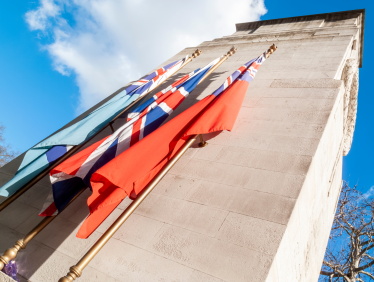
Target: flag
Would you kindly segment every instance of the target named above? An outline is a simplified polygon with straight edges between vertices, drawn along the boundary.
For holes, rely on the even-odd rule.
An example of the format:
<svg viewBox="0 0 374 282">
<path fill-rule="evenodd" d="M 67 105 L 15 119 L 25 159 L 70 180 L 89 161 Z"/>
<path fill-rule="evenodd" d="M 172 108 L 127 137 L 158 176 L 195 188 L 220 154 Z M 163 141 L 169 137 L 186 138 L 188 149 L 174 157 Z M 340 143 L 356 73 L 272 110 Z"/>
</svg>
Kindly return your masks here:
<svg viewBox="0 0 374 282">
<path fill-rule="evenodd" d="M 234 124 L 246 93 L 248 86 L 265 58 L 265 53 L 241 67 L 225 80 L 224 84 L 214 92 L 185 111 L 109 162 L 93 174 L 91 178 L 92 195 L 88 199 L 90 214 L 78 231 L 77 238 L 87 238 L 105 219 L 118 205 L 126 197 L 132 195 L 138 195 L 150 182 L 189 139 L 191 135 L 207 133 L 224 130 L 232 130 Z"/>
<path fill-rule="evenodd" d="M 100 107 L 89 114 L 83 119 L 53 135 L 30 149 L 26 154 L 14 177 L 0 188 L 0 196 L 7 197 L 11 195 L 49 166 L 56 160 L 62 156 L 75 145 L 79 145 L 89 139 L 104 127 L 119 113 L 126 107 L 138 98 L 147 94 L 168 78 L 184 64 L 188 56 L 184 58 L 167 65 L 155 71 L 129 86 L 124 90 L 108 101 Z"/>
<path fill-rule="evenodd" d="M 99 141 L 82 151 L 76 154 L 51 170 L 50 175 L 53 195 L 48 196 L 40 214 L 42 216 L 49 216 L 54 215 L 61 211 L 80 190 L 84 187 L 90 187 L 90 179 L 92 174 L 101 167 L 159 127 L 166 119 L 180 104 L 189 94 L 195 87 L 207 72 L 218 62 L 220 58 L 218 58 L 204 67 L 188 74 L 165 89 L 159 92 L 150 99 L 129 114 L 130 120 L 111 135 Z"/>
</svg>

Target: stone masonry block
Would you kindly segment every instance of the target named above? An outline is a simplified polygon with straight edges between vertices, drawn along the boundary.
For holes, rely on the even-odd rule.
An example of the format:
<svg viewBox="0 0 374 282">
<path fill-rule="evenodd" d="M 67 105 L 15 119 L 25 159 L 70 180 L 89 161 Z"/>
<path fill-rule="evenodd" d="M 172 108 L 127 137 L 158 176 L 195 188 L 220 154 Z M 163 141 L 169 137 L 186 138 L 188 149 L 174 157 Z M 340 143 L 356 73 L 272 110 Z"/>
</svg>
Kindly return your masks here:
<svg viewBox="0 0 374 282">
<path fill-rule="evenodd" d="M 238 246 L 199 234 L 171 226 L 165 226 L 148 246 L 149 250 L 176 262 L 215 276 L 229 282 L 254 281 L 262 281 L 263 276 L 266 275 L 270 268 L 271 260 L 268 255 L 242 248 Z M 208 244 L 211 248 L 205 248 Z"/>
<path fill-rule="evenodd" d="M 177 226 L 211 236 L 215 235 L 228 213 L 225 211 L 186 201 L 165 196 L 154 194 L 148 196 L 136 211 L 136 214 L 156 220 Z M 185 217 L 188 213 L 189 217 Z"/>
<path fill-rule="evenodd" d="M 120 241 L 116 239 L 113 239 L 107 243 L 100 252 L 102 256 L 96 256 L 91 263 L 91 265 L 100 271 L 112 274 L 110 275 L 119 281 L 173 281 L 190 282 L 192 277 L 196 276 L 195 270 L 156 254 Z M 202 276 L 206 276 L 208 279 L 212 277 L 208 275 L 201 274 Z M 212 282 L 219 282 L 220 280 L 214 280 L 213 278 Z"/>
<path fill-rule="evenodd" d="M 271 83 L 271 87 L 276 88 L 285 88 L 283 87 L 290 88 L 337 88 L 341 87 L 343 81 L 339 81 L 331 79 L 284 79 L 282 80 L 275 80 Z"/>
<path fill-rule="evenodd" d="M 186 175 L 178 175 L 181 177 L 203 180 L 203 182 L 196 182 L 197 188 L 192 190 L 193 196 L 188 196 L 188 200 L 217 208 L 236 212 L 279 223 L 285 223 L 289 217 L 293 208 L 294 200 L 290 198 L 279 196 L 279 194 L 294 195 L 298 193 L 297 186 L 292 186 L 302 179 L 297 176 L 280 175 L 275 172 L 261 173 L 261 170 L 249 169 L 236 166 L 238 169 L 242 168 L 242 171 L 246 171 L 248 182 L 239 186 L 232 182 L 220 183 L 220 179 L 212 179 L 194 176 L 190 174 L 190 168 L 187 164 L 186 169 Z M 268 201 L 274 204 L 267 209 L 263 209 L 263 206 L 267 206 Z M 194 164 L 202 163 L 205 165 L 213 164 L 200 161 Z M 274 194 L 264 193 L 270 191 L 274 190 Z M 201 172 L 208 174 L 207 168 Z M 195 165 L 198 170 L 203 167 Z M 168 191 L 174 188 L 170 185 Z M 212 169 L 218 168 L 216 164 Z M 231 168 L 226 164 L 227 170 Z M 235 186 L 239 189 L 234 188 Z"/>
<path fill-rule="evenodd" d="M 132 214 L 124 224 L 120 228 L 114 235 L 113 238 L 140 248 L 144 248 L 153 238 L 165 223 L 146 217 L 136 214 Z M 97 230 L 98 233 L 104 233 L 121 214 L 123 210 L 116 209 L 99 227 Z"/>
<path fill-rule="evenodd" d="M 263 89 L 249 88 L 246 94 L 246 98 L 249 97 L 269 97 L 290 98 L 296 98 L 300 96 L 302 91 L 304 91 L 302 89 L 292 88 L 285 88 L 281 89 L 269 88 Z"/>
<path fill-rule="evenodd" d="M 15 280 L 5 274 L 6 273 L 0 272 L 0 282 L 15 282 Z"/>
<path fill-rule="evenodd" d="M 268 151 L 274 151 L 288 153 L 298 155 L 303 155 L 312 156 L 315 152 L 318 145 L 318 139 L 304 138 L 293 137 L 283 136 L 274 136 L 268 139 L 271 139 L 267 148 Z"/>
<path fill-rule="evenodd" d="M 72 222 L 62 218 L 56 217 L 46 228 L 35 237 L 35 240 L 46 245 L 47 246 L 56 250 L 75 259 L 78 259 L 84 255 L 100 236 L 101 235 L 95 232 L 87 239 L 80 239 L 76 237 L 76 233 L 77 233 L 80 226 Z"/>
<path fill-rule="evenodd" d="M 298 137 L 311 138 L 320 138 L 323 132 L 324 125 L 313 124 L 299 123 L 281 122 L 269 121 L 257 120 L 249 121 L 238 119 L 235 124 L 233 131 L 235 135 L 240 135 L 244 134 L 244 132 L 248 133 L 277 135 Z"/>
<path fill-rule="evenodd" d="M 211 155 L 211 159 L 204 158 L 207 160 L 254 168 L 288 173 L 293 174 L 305 175 L 308 170 L 312 158 L 308 156 L 300 156 L 283 153 L 279 153 L 272 151 L 266 151 L 235 147 L 224 147 L 215 155 Z M 199 156 L 201 155 L 204 157 L 203 150 L 199 150 L 191 159 L 204 159 Z"/>
<path fill-rule="evenodd" d="M 287 226 L 243 215 L 230 212 L 230 213 L 225 220 L 216 237 L 218 239 L 257 251 L 273 255 L 276 253 L 286 227 Z"/>
<path fill-rule="evenodd" d="M 25 277 L 29 277 L 30 281 L 35 282 L 43 282 L 58 281 L 58 279 L 66 275 L 70 267 L 76 263 L 76 260 L 55 250 L 45 246 L 41 245 L 41 247 L 30 256 L 27 265 L 27 269 L 26 269 L 20 273 Z M 84 269 L 83 274 L 79 279 L 79 281 L 90 282 L 99 282 L 105 281 L 112 282 L 116 282 L 118 281 L 109 275 L 99 271 L 95 268 L 89 266 Z"/>
<path fill-rule="evenodd" d="M 35 210 L 31 215 L 30 213 L 30 217 L 15 228 L 15 230 L 21 233 L 26 234 L 31 230 L 38 224 L 42 221 L 44 217 L 42 217 L 38 216 L 38 215 L 40 211 L 39 210 Z"/>
<path fill-rule="evenodd" d="M 255 107 L 260 98 L 258 97 L 253 97 L 246 95 L 243 102 L 242 106 L 244 107 L 248 107 L 251 108 Z"/>
<path fill-rule="evenodd" d="M 299 98 L 310 99 L 335 99 L 337 96 L 339 92 L 339 89 L 320 89 L 308 88 L 304 88 L 300 93 Z"/>
<path fill-rule="evenodd" d="M 40 210 L 43 206 L 45 200 L 46 200 L 47 196 L 51 191 L 51 187 L 41 186 L 43 185 L 36 184 L 17 199 L 20 202 L 31 206 L 35 208 Z"/>
<path fill-rule="evenodd" d="M 249 84 L 249 88 L 257 88 L 255 89 L 262 88 L 266 88 L 270 87 L 270 86 L 273 82 L 275 80 L 271 79 L 260 79 L 262 80 L 258 79 L 260 80 L 254 80 Z"/>
<path fill-rule="evenodd" d="M 5 173 L 7 172 L 0 171 L 0 184 L 1 186 L 5 184 L 7 182 L 12 178 L 12 175 L 9 173 Z M 0 201 L 1 203 L 2 201 L 1 197 L 2 199 L 3 197 L 4 196 L 0 196 Z"/>
<path fill-rule="evenodd" d="M 316 72 L 311 72 L 311 73 L 308 77 L 308 78 L 313 79 L 326 79 L 331 78 L 331 79 L 336 77 L 336 71 L 314 71 Z"/>
<path fill-rule="evenodd" d="M 262 150 L 281 152 L 293 154 L 298 155 L 307 155 L 312 156 L 315 152 L 318 145 L 319 140 L 317 139 L 295 137 L 276 135 L 261 134 L 245 133 L 238 135 L 234 135 L 229 132 L 222 132 L 218 135 L 208 134 L 204 135 L 204 139 L 208 140 L 209 144 L 213 144 L 225 146 L 232 146 Z M 191 148 L 194 154 L 198 151 L 194 148 Z M 190 154 L 190 159 L 192 156 L 192 152 Z"/>
<path fill-rule="evenodd" d="M 15 229 L 21 224 L 25 221 L 30 219 L 31 216 L 36 216 L 36 212 L 39 210 L 35 208 L 17 201 L 14 201 L 13 203 L 3 210 L 0 214 L 0 224 L 4 225 L 10 228 Z"/>
<path fill-rule="evenodd" d="M 255 108 L 242 107 L 239 113 L 238 118 L 249 121 L 252 120 L 266 120 L 270 121 L 293 122 L 300 123 L 321 124 L 325 124 L 330 115 L 330 111 L 306 110 L 297 110 L 293 108 L 258 108 L 256 104 Z"/>
<path fill-rule="evenodd" d="M 301 111 L 305 110 L 318 111 L 331 111 L 335 101 L 331 99 L 311 99 L 289 98 L 275 98 L 261 97 L 255 106 L 258 108 L 286 108 L 293 109 Z"/>
<path fill-rule="evenodd" d="M 235 211 L 242 213 L 246 213 L 244 209 L 239 209 L 235 204 L 238 200 L 240 203 L 240 195 L 245 193 L 242 189 L 246 189 L 283 196 L 290 198 L 295 198 L 297 197 L 304 178 L 300 176 L 286 174 L 261 170 L 248 170 L 252 172 L 250 180 L 246 186 L 234 188 L 234 186 L 225 185 L 202 180 L 203 179 L 190 178 L 178 175 L 171 175 L 163 180 L 156 188 L 155 193 L 161 194 L 214 207 L 225 210 Z M 216 188 L 221 194 L 214 193 Z M 228 199 L 230 201 L 225 203 Z"/>
</svg>

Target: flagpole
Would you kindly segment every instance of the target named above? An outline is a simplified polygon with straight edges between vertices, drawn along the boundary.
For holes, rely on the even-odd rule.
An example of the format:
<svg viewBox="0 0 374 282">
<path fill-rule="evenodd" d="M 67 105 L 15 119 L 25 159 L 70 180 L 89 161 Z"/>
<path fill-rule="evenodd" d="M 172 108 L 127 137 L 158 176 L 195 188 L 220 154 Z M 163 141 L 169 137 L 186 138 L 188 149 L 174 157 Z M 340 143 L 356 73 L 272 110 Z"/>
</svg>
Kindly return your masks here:
<svg viewBox="0 0 374 282">
<path fill-rule="evenodd" d="M 30 241 L 46 227 L 57 215 L 55 216 L 50 216 L 46 217 L 38 224 L 24 237 L 16 242 L 14 246 L 6 250 L 2 256 L 0 256 L 0 270 L 2 270 L 4 266 L 10 262 L 10 261 L 15 259 L 20 249 L 25 249 L 28 242 Z M 192 61 L 192 58 L 195 58 L 201 54 L 201 52 L 198 48 L 192 55 L 191 57 L 187 59 L 185 63 L 172 74 L 174 74 L 184 67 L 187 64 Z M 109 124 L 109 125 L 121 115 L 129 108 L 135 104 L 139 101 L 139 99 L 134 102 L 125 109 L 114 118 Z M 68 205 L 76 199 L 85 189 L 84 187 L 69 203 Z M 7 204 L 9 204 L 13 201 L 11 201 Z M 32 186 L 30 184 L 29 188 Z M 7 205 L 3 207 L 4 209 Z M 52 169 L 53 167 L 48 168 Z"/>
<path fill-rule="evenodd" d="M 83 270 L 96 255 L 104 246 L 114 234 L 130 216 L 142 202 L 156 186 L 174 165 L 183 155 L 188 149 L 195 141 L 198 135 L 195 135 L 190 137 L 190 138 L 187 142 L 179 151 L 168 163 L 162 170 L 142 192 L 138 196 L 124 211 L 120 216 L 102 236 L 90 249 L 81 259 L 76 265 L 71 267 L 69 272 L 66 276 L 59 279 L 59 282 L 67 282 L 74 281 L 76 278 L 81 276 Z M 222 58 L 217 64 L 213 66 L 211 70 L 205 75 L 198 84 L 199 84 L 205 79 L 216 69 L 225 61 L 236 52 L 236 48 L 232 47 Z"/>
<path fill-rule="evenodd" d="M 91 248 L 76 265 L 71 267 L 69 273 L 64 277 L 59 279 L 59 282 L 67 282 L 74 281 L 76 278 L 81 276 L 83 270 L 88 264 L 104 246 L 114 234 L 130 216 L 161 180 L 166 174 L 183 155 L 192 144 L 193 144 L 197 137 L 196 135 L 191 137 L 188 141 L 178 153 L 177 155 L 173 157 L 167 165 L 157 176 L 138 196 L 124 211 L 121 215 L 102 236 Z"/>
<path fill-rule="evenodd" d="M 15 259 L 21 249 L 25 249 L 27 244 L 49 224 L 57 215 L 53 216 L 47 216 L 38 224 L 24 237 L 16 242 L 14 246 L 6 250 L 2 256 L 0 256 L 0 272 L 10 261 Z M 187 64 L 192 61 L 193 58 L 195 58 L 201 54 L 201 52 L 198 48 L 192 55 L 191 57 L 187 59 L 185 63 L 172 74 L 175 74 Z M 109 124 L 110 125 L 120 116 L 127 110 L 135 104 L 141 100 L 139 98 L 127 107 L 112 120 Z M 8 205 L 29 188 L 39 180 L 34 180 L 33 184 L 32 184 L 26 189 L 11 201 L 5 204 L 0 211 Z M 74 196 L 74 197 L 64 209 L 74 201 L 85 189 L 84 187 L 78 194 Z M 49 167 L 49 171 L 59 164 L 54 164 L 53 166 Z M 71 155 L 70 150 L 69 152 L 70 154 L 61 161 L 60 163 Z M 81 146 L 79 144 L 78 148 L 78 151 Z"/>
<path fill-rule="evenodd" d="M 120 216 L 102 236 L 90 249 L 81 259 L 76 265 L 71 267 L 67 275 L 59 279 L 59 282 L 70 282 L 81 276 L 83 270 L 96 255 L 104 246 L 114 234 L 130 216 L 135 210 L 150 193 L 168 172 L 183 155 L 192 145 L 197 139 L 197 135 L 193 135 L 172 159 L 168 163 L 161 171 L 152 181 L 138 196 L 124 211 Z M 200 83 L 210 74 L 232 55 L 236 52 L 236 48 L 233 47 L 212 69 L 209 73 L 207 73 L 199 83 Z M 266 58 L 268 58 L 277 48 L 273 43 L 266 53 Z"/>
<path fill-rule="evenodd" d="M 232 47 L 227 53 L 227 54 L 222 57 L 218 63 L 207 72 L 199 82 L 197 85 L 198 85 L 204 80 L 224 62 L 231 56 L 236 53 L 237 49 L 238 48 Z"/>
<path fill-rule="evenodd" d="M 140 97 L 129 105 L 113 118 L 109 123 L 90 138 L 81 144 L 75 146 L 57 160 L 50 166 L 45 169 L 27 183 L 13 194 L 1 203 L 0 204 L 0 213 L 4 209 L 24 193 L 39 181 L 45 176 L 54 168 L 63 162 L 74 154 L 84 146 L 88 142 L 93 138 L 103 131 L 108 126 L 109 126 L 123 114 L 136 104 L 148 95 L 144 95 L 146 96 Z M 202 51 L 198 49 L 186 60 L 186 62 L 171 75 L 173 75 L 192 61 L 192 59 L 200 55 Z M 155 87 L 156 88 L 162 84 L 163 82 Z"/>
<path fill-rule="evenodd" d="M 42 221 L 39 223 L 28 233 L 21 239 L 17 240 L 17 241 L 14 246 L 6 250 L 2 256 L 0 256 L 0 272 L 4 267 L 4 266 L 8 264 L 10 261 L 15 259 L 20 249 L 25 249 L 28 243 L 37 235 L 51 222 L 56 218 L 58 214 L 56 215 L 44 217 Z M 85 189 L 84 187 L 83 189 L 78 192 L 73 198 L 65 207 L 64 209 L 65 209 L 77 198 L 82 194 Z"/>
<path fill-rule="evenodd" d="M 265 55 L 266 59 L 269 58 L 270 55 L 274 53 L 275 49 L 276 51 L 278 47 L 274 44 L 273 45 L 272 44 L 268 50 L 267 50 Z M 230 56 L 236 52 L 236 48 L 234 47 L 232 47 L 228 53 L 227 51 L 227 55 L 223 57 L 219 64 L 221 64 L 226 60 L 227 60 L 229 53 L 231 54 Z M 200 142 L 198 146 L 202 148 L 208 146 L 208 142 L 204 141 L 203 136 L 204 135 L 200 134 Z M 203 78 L 198 84 L 199 85 L 201 81 L 203 81 L 205 78 L 206 77 L 212 73 L 211 69 Z"/>
</svg>

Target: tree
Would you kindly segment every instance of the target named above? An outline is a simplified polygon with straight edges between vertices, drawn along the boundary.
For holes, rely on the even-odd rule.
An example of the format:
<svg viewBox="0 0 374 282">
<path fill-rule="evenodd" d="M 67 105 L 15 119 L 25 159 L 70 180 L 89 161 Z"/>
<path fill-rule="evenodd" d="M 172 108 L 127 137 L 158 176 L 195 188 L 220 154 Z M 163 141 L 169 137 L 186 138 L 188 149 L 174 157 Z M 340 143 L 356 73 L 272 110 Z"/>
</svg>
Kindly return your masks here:
<svg viewBox="0 0 374 282">
<path fill-rule="evenodd" d="M 1 123 L 0 125 L 0 167 L 4 166 L 7 163 L 13 159 L 18 155 L 18 152 L 13 151 L 10 146 L 5 144 L 4 136 L 4 132 L 5 128 Z"/>
<path fill-rule="evenodd" d="M 319 281 L 333 282 L 337 281 L 346 282 L 358 282 L 374 281 L 374 200 L 370 193 L 364 195 L 357 189 L 357 185 L 352 188 L 345 182 L 342 189 L 333 224 L 327 249 L 325 255 Z"/>
</svg>

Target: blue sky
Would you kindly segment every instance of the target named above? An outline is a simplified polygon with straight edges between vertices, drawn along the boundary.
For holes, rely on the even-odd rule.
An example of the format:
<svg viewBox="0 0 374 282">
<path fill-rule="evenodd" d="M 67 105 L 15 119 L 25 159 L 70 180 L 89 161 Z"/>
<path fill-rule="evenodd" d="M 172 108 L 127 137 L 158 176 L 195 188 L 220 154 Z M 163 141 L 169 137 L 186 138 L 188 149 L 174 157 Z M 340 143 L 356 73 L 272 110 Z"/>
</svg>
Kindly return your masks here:
<svg viewBox="0 0 374 282">
<path fill-rule="evenodd" d="M 310 2 L 291 0 L 282 1 L 266 0 L 264 4 L 258 0 L 238 0 L 234 1 L 220 0 L 190 1 L 186 14 L 194 16 L 181 21 L 178 13 L 185 2 L 168 0 L 147 2 L 143 0 L 103 0 L 81 1 L 80 5 L 68 0 L 54 2 L 50 0 L 22 1 L 0 1 L 0 94 L 1 100 L 0 123 L 6 126 L 5 139 L 15 149 L 23 152 L 68 122 L 80 113 L 131 80 L 147 72 L 186 46 L 195 46 L 201 42 L 232 33 L 235 29 L 234 23 L 251 21 L 366 8 L 366 16 L 363 67 L 360 71 L 360 82 L 357 123 L 351 151 L 344 159 L 343 178 L 353 184 L 358 182 L 362 191 L 366 192 L 374 183 L 372 175 L 372 163 L 374 152 L 371 147 L 373 116 L 371 110 L 374 100 L 369 84 L 369 69 L 374 60 L 369 51 L 374 42 L 372 11 L 374 7 L 373 1 L 367 0 L 350 1 L 346 0 L 317 0 Z M 155 22 L 166 14 L 174 25 L 169 25 L 152 32 L 150 23 Z M 139 20 L 143 16 L 146 20 Z"/>
</svg>

